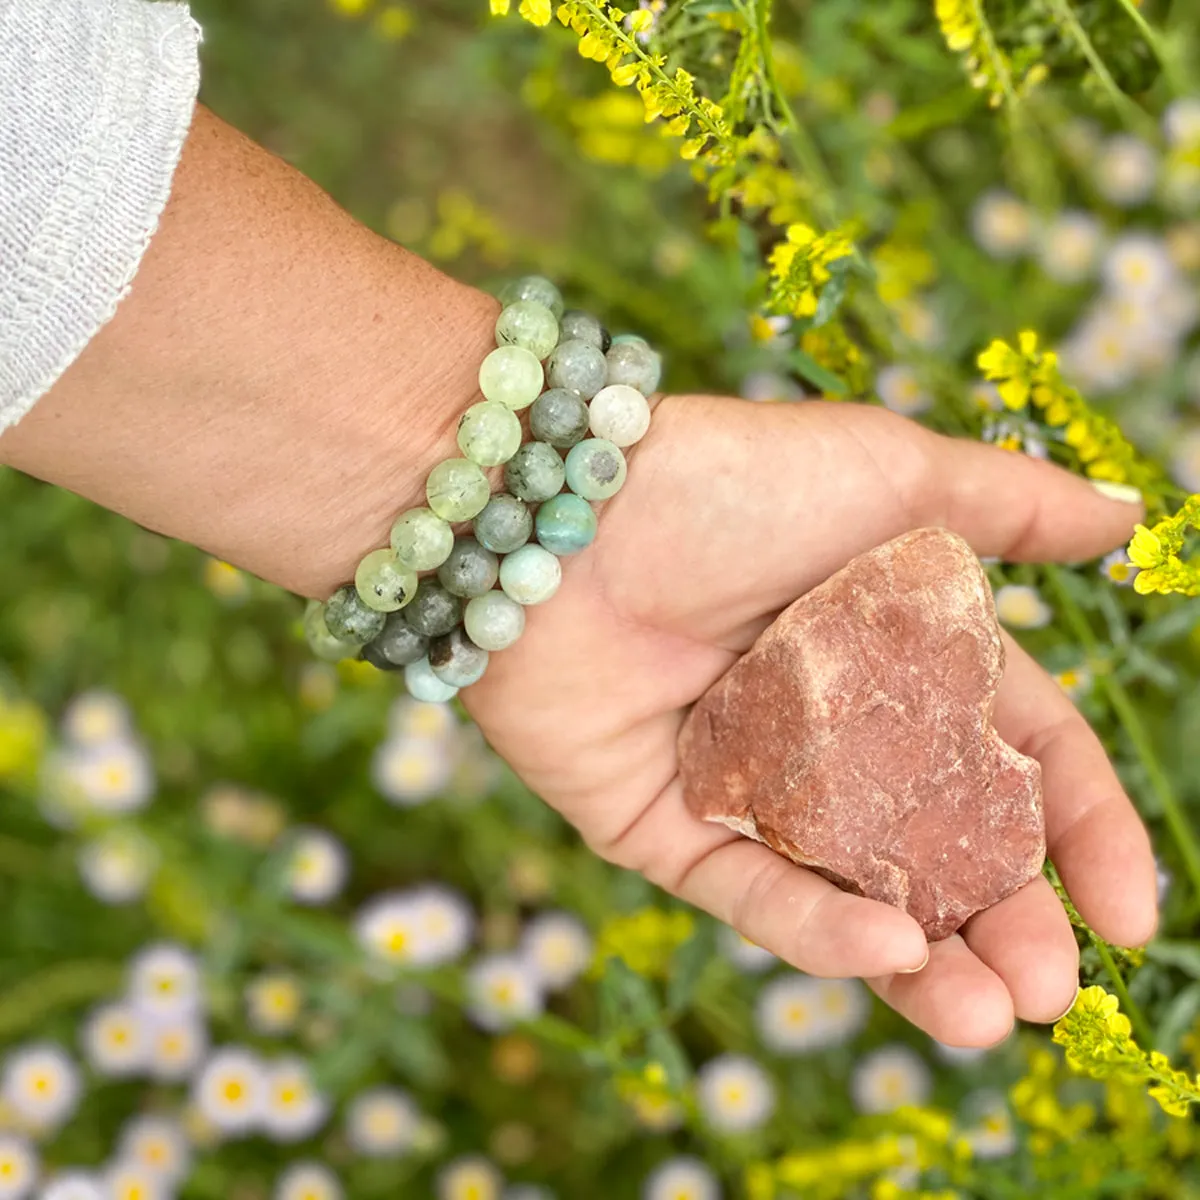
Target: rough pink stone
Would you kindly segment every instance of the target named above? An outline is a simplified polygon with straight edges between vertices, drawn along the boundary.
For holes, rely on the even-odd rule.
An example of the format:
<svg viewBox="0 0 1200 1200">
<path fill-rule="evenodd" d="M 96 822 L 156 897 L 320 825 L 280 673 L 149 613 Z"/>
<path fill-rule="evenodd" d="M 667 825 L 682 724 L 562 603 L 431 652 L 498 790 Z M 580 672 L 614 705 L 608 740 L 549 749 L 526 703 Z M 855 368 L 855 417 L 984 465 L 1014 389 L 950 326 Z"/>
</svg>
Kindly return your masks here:
<svg viewBox="0 0 1200 1200">
<path fill-rule="evenodd" d="M 947 937 L 975 913 L 1010 895 L 1039 873 L 1046 853 L 1039 764 L 1007 746 L 990 724 L 993 699 L 1003 673 L 1004 655 L 988 582 L 970 547 L 952 533 L 931 529 L 910 533 L 861 556 L 787 609 L 740 662 L 699 701 L 683 727 L 678 747 L 686 799 L 693 813 L 748 835 L 856 893 L 903 908 L 921 924 L 931 941 Z"/>
</svg>

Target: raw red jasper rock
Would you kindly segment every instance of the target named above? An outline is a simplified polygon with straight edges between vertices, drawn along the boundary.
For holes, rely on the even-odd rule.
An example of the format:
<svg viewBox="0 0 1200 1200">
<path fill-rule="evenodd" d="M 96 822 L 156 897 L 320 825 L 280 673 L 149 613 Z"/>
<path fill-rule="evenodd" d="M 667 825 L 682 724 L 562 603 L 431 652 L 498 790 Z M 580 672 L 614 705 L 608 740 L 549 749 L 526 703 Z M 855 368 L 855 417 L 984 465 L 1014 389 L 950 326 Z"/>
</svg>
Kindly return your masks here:
<svg viewBox="0 0 1200 1200">
<path fill-rule="evenodd" d="M 1008 746 L 991 725 L 992 702 L 1003 672 L 1004 654 L 988 581 L 972 551 L 959 537 L 930 528 L 907 534 L 856 558 L 833 577 L 791 605 L 692 710 L 679 737 L 681 773 L 688 806 L 698 817 L 728 825 L 853 892 L 903 908 L 920 923 L 931 941 L 948 937 L 973 914 L 1005 898 L 1037 875 L 1044 861 L 1045 841 L 1039 765 Z"/>
</svg>

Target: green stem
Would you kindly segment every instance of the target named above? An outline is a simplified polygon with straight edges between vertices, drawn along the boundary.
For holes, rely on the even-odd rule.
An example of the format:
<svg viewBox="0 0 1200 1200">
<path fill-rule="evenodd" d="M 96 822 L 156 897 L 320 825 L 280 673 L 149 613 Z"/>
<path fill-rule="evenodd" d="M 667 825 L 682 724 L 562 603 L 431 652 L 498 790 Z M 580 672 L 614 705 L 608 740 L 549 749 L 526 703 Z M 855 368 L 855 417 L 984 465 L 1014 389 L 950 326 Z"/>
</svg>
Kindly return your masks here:
<svg viewBox="0 0 1200 1200">
<path fill-rule="evenodd" d="M 1131 996 L 1108 946 L 1105 942 L 1089 930 L 1089 937 L 1111 981 L 1113 990 L 1130 1021 L 1137 1040 L 1144 1049 L 1153 1049 L 1155 1044 L 1153 1031 L 1140 1009 Z"/>
<path fill-rule="evenodd" d="M 1178 77 L 1173 60 L 1167 52 L 1165 44 L 1159 33 L 1150 26 L 1133 0 L 1118 0 L 1118 2 L 1138 28 L 1147 44 L 1157 58 L 1173 88 L 1178 92 L 1185 86 Z"/>
<path fill-rule="evenodd" d="M 983 44 L 989 59 L 989 64 L 999 82 L 1009 104 L 1014 108 L 1020 106 L 1020 98 L 1013 85 L 1008 66 L 1001 52 L 985 13 L 981 0 L 971 0 L 971 6 Z"/>
</svg>

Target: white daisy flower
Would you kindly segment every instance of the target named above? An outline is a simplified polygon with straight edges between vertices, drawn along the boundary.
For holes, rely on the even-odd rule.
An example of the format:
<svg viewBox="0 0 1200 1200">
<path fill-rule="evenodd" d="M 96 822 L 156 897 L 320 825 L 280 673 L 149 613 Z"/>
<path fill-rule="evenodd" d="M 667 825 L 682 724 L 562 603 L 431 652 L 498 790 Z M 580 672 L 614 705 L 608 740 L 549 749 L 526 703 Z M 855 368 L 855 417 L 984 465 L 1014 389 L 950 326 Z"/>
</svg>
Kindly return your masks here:
<svg viewBox="0 0 1200 1200">
<path fill-rule="evenodd" d="M 90 1173 L 72 1169 L 55 1175 L 41 1190 L 38 1195 L 38 1200 L 109 1200 L 100 1181 Z"/>
<path fill-rule="evenodd" d="M 988 1048 L 951 1046 L 931 1038 L 934 1053 L 939 1059 L 953 1066 L 963 1068 L 970 1067 L 984 1060 L 990 1052 Z"/>
<path fill-rule="evenodd" d="M 118 1156 L 121 1161 L 138 1167 L 167 1186 L 179 1185 L 188 1175 L 191 1164 L 191 1148 L 183 1127 L 176 1119 L 155 1115 L 140 1115 L 129 1120 L 123 1128 L 118 1145 Z"/>
<path fill-rule="evenodd" d="M 1053 611 L 1034 587 L 1025 585 L 1004 585 L 995 592 L 995 607 L 999 619 L 1004 625 L 1017 629 L 1038 629 L 1047 626 L 1053 620 Z"/>
<path fill-rule="evenodd" d="M 1149 303 L 1161 295 L 1176 278 L 1176 270 L 1167 245 L 1160 237 L 1143 232 L 1130 232 L 1117 239 L 1105 255 L 1102 270 L 1106 285 L 1115 295 Z"/>
<path fill-rule="evenodd" d="M 1060 357 L 1063 369 L 1073 382 L 1093 393 L 1106 393 L 1119 390 L 1129 385 L 1137 374 L 1138 366 L 1137 350 L 1139 339 L 1129 324 L 1123 320 L 1116 307 L 1105 306 L 1095 310 L 1078 325 L 1061 348 Z"/>
<path fill-rule="evenodd" d="M 1002 412 L 1006 407 L 996 384 L 981 380 L 972 385 L 969 392 L 969 396 L 977 409 L 982 412 Z"/>
<path fill-rule="evenodd" d="M 344 1200 L 344 1192 L 336 1175 L 326 1167 L 317 1163 L 298 1163 L 287 1168 L 279 1178 L 273 1192 L 273 1200 Z"/>
<path fill-rule="evenodd" d="M 38 1179 L 39 1165 L 34 1149 L 26 1139 L 12 1134 L 0 1133 L 0 1200 L 21 1200 L 30 1195 Z"/>
<path fill-rule="evenodd" d="M 101 902 L 113 905 L 127 904 L 143 896 L 157 868 L 158 852 L 154 844 L 136 829 L 117 826 L 82 844 L 78 854 L 78 866 L 81 878 L 88 891 Z"/>
<path fill-rule="evenodd" d="M 407 1093 L 395 1087 L 377 1087 L 362 1093 L 351 1102 L 346 1113 L 347 1138 L 353 1148 L 360 1153 L 372 1157 L 385 1157 L 403 1154 L 412 1148 L 417 1135 L 421 1117 L 418 1107 Z"/>
<path fill-rule="evenodd" d="M 48 1043 L 39 1043 L 16 1049 L 7 1056 L 0 1081 L 0 1099 L 25 1123 L 41 1131 L 54 1131 L 70 1118 L 77 1108 L 82 1089 L 80 1073 L 73 1059 L 61 1047 Z"/>
<path fill-rule="evenodd" d="M 104 1188 L 107 1200 L 169 1200 L 169 1188 L 162 1180 L 138 1164 L 127 1162 L 119 1162 L 106 1172 Z"/>
<path fill-rule="evenodd" d="M 1133 208 L 1145 203 L 1151 196 L 1156 184 L 1158 164 L 1154 149 L 1144 141 L 1129 134 L 1118 134 L 1108 139 L 1100 152 L 1096 167 L 1095 183 L 1099 191 L 1110 203 L 1122 208 Z"/>
<path fill-rule="evenodd" d="M 398 698 L 390 708 L 388 720 L 389 738 L 416 738 L 439 741 L 451 744 L 456 740 L 461 727 L 454 710 L 449 705 L 422 702 L 405 695 Z"/>
<path fill-rule="evenodd" d="M 538 914 L 527 923 L 522 933 L 520 951 L 533 966 L 544 987 L 549 991 L 558 991 L 569 987 L 588 967 L 593 955 L 593 940 L 587 928 L 579 918 L 567 912 L 554 911 Z"/>
<path fill-rule="evenodd" d="M 855 1107 L 862 1113 L 871 1114 L 889 1113 L 903 1107 L 918 1106 L 926 1102 L 932 1090 L 932 1076 L 924 1060 L 907 1045 L 897 1044 L 880 1048 L 865 1055 L 856 1065 L 851 1079 L 850 1090 Z"/>
<path fill-rule="evenodd" d="M 371 775 L 376 788 L 390 802 L 401 807 L 411 807 L 421 804 L 446 789 L 453 775 L 457 759 L 454 745 L 447 739 L 411 735 L 387 740 L 376 748 L 372 762 Z"/>
<path fill-rule="evenodd" d="M 152 798 L 155 786 L 153 771 L 144 749 L 131 739 L 68 751 L 56 762 L 61 784 L 66 794 L 63 802 L 69 819 L 70 811 L 108 815 L 126 814 L 143 808 Z"/>
<path fill-rule="evenodd" d="M 1091 672 L 1085 666 L 1069 667 L 1054 674 L 1053 678 L 1069 698 L 1076 701 L 1089 691 L 1093 681 Z"/>
<path fill-rule="evenodd" d="M 739 389 L 739 394 L 744 399 L 760 403 L 791 402 L 802 400 L 805 394 L 803 389 L 790 377 L 771 371 L 758 371 L 745 375 Z"/>
<path fill-rule="evenodd" d="M 427 884 L 412 890 L 409 894 L 419 932 L 415 961 L 421 966 L 435 966 L 455 961 L 463 955 L 471 943 L 475 924 L 475 917 L 469 902 L 460 894 L 440 884 Z"/>
<path fill-rule="evenodd" d="M 259 1125 L 265 1107 L 267 1088 L 266 1074 L 259 1058 L 244 1048 L 230 1046 L 217 1049 L 205 1064 L 193 1086 L 192 1099 L 201 1116 L 220 1132 L 235 1135 L 248 1133 Z"/>
<path fill-rule="evenodd" d="M 255 1032 L 264 1035 L 279 1035 L 288 1033 L 294 1028 L 302 1007 L 303 996 L 299 982 L 293 975 L 285 972 L 271 972 L 259 976 L 247 985 L 245 995 L 248 1023 Z"/>
<path fill-rule="evenodd" d="M 910 301 L 902 306 L 897 313 L 897 324 L 902 334 L 915 344 L 925 348 L 934 348 L 943 344 L 945 333 L 944 326 L 940 317 L 929 305 L 920 301 Z"/>
<path fill-rule="evenodd" d="M 191 1077 L 204 1059 L 208 1049 L 207 1029 L 195 1015 L 183 1014 L 175 1017 L 151 1019 L 145 1033 L 146 1043 L 147 1071 L 152 1078 L 162 1082 L 178 1082 Z"/>
<path fill-rule="evenodd" d="M 815 986 L 819 1014 L 826 1027 L 826 1036 L 831 1044 L 841 1043 L 858 1035 L 868 1023 L 871 1010 L 871 995 L 858 979 L 816 979 Z"/>
<path fill-rule="evenodd" d="M 767 971 L 779 961 L 775 955 L 746 938 L 731 927 L 723 925 L 719 928 L 717 940 L 719 951 L 736 967 L 745 974 L 757 975 Z"/>
<path fill-rule="evenodd" d="M 497 1167 L 484 1157 L 472 1155 L 461 1157 L 447 1164 L 438 1174 L 435 1187 L 437 1200 L 501 1200 L 501 1193 L 504 1183 L 503 1178 Z"/>
<path fill-rule="evenodd" d="M 133 1005 L 151 1017 L 167 1019 L 195 1013 L 202 1004 L 200 971 L 196 958 L 182 947 L 172 943 L 158 943 L 145 946 L 130 963 L 128 995 Z"/>
<path fill-rule="evenodd" d="M 127 740 L 132 734 L 131 714 L 125 701 L 115 693 L 97 690 L 81 693 L 68 704 L 62 719 L 62 731 L 65 738 L 77 746 L 93 747 L 107 743 Z"/>
<path fill-rule="evenodd" d="M 1053 280 L 1065 284 L 1076 284 L 1088 279 L 1094 273 L 1104 240 L 1103 228 L 1097 219 L 1086 211 L 1070 210 L 1059 214 L 1044 226 L 1038 235 L 1036 251 L 1038 261 L 1044 273 Z"/>
<path fill-rule="evenodd" d="M 758 1129 L 770 1119 L 776 1104 L 775 1086 L 770 1076 L 760 1064 L 753 1059 L 742 1055 L 726 1054 L 709 1061 L 698 1071 L 696 1079 L 696 1098 L 701 1112 L 710 1126 L 719 1132 L 739 1133 Z"/>
<path fill-rule="evenodd" d="M 1101 574 L 1109 581 L 1119 586 L 1131 586 L 1139 570 L 1129 560 L 1126 549 L 1122 547 L 1111 552 L 1102 559 L 1099 568 Z"/>
<path fill-rule="evenodd" d="M 973 1093 L 964 1099 L 964 1110 L 974 1116 L 965 1131 L 965 1137 L 975 1159 L 986 1160 L 1006 1157 L 1014 1153 L 1017 1147 L 1017 1136 L 1008 1105 L 1002 1093 L 988 1091 Z"/>
<path fill-rule="evenodd" d="M 422 961 L 424 936 L 419 905 L 415 901 L 412 893 L 397 891 L 384 893 L 368 901 L 359 911 L 354 920 L 354 928 L 357 939 L 365 951 L 378 962 L 394 966 L 417 965 Z"/>
<path fill-rule="evenodd" d="M 104 1004 L 93 1010 L 83 1025 L 81 1036 L 84 1056 L 97 1074 L 107 1077 L 125 1077 L 136 1074 L 146 1066 L 148 1057 L 148 1019 L 126 1002 Z"/>
<path fill-rule="evenodd" d="M 797 1054 L 845 1041 L 848 1035 L 836 1030 L 831 1024 L 824 1010 L 819 980 L 797 973 L 779 976 L 767 982 L 759 992 L 756 1005 L 756 1027 L 764 1045 L 775 1053 L 785 1055 Z"/>
<path fill-rule="evenodd" d="M 468 996 L 465 1008 L 468 1014 L 481 1028 L 490 1031 L 504 1030 L 521 1021 L 536 1017 L 543 1011 L 544 998 L 539 979 L 534 969 L 523 957 L 513 954 L 493 954 L 484 956 L 470 966 L 466 979 Z"/>
<path fill-rule="evenodd" d="M 1163 129 L 1169 144 L 1174 147 L 1190 147 L 1200 142 L 1200 97 L 1185 97 L 1172 102 L 1165 111 L 1163 117 Z"/>
<path fill-rule="evenodd" d="M 317 828 L 299 827 L 292 831 L 288 853 L 287 886 L 291 898 L 300 904 L 321 905 L 333 900 L 341 891 L 345 884 L 349 868 L 349 859 L 346 849 L 338 839 L 326 831 Z"/>
<path fill-rule="evenodd" d="M 929 409 L 933 403 L 933 397 L 922 385 L 913 369 L 905 365 L 897 364 L 880 369 L 877 375 L 875 385 L 877 394 L 886 408 L 905 416 L 913 416 Z"/>
<path fill-rule="evenodd" d="M 1034 218 L 1029 206 L 1007 191 L 991 190 L 983 194 L 976 203 L 971 213 L 971 229 L 976 242 L 989 255 L 998 259 L 1010 259 L 1018 257 L 1029 249 L 1035 232 Z"/>
<path fill-rule="evenodd" d="M 266 1068 L 264 1096 L 261 1118 L 262 1126 L 275 1141 L 288 1142 L 303 1140 L 311 1136 L 324 1125 L 329 1113 L 329 1102 L 317 1089 L 308 1064 L 298 1057 L 290 1056 L 269 1063 Z"/>
<path fill-rule="evenodd" d="M 702 1161 L 690 1156 L 678 1156 L 662 1162 L 647 1176 L 642 1189 L 642 1200 L 721 1200 L 722 1191 L 717 1177 Z"/>
<path fill-rule="evenodd" d="M 1196 428 L 1178 438 L 1175 443 L 1175 448 L 1171 461 L 1172 474 L 1176 481 L 1190 493 L 1200 492 L 1200 428 Z"/>
<path fill-rule="evenodd" d="M 1048 448 L 1036 423 L 1023 421 L 1013 417 L 985 419 L 981 436 L 983 441 L 1014 453 L 1023 453 L 1030 457 L 1041 459 L 1048 457 Z"/>
</svg>

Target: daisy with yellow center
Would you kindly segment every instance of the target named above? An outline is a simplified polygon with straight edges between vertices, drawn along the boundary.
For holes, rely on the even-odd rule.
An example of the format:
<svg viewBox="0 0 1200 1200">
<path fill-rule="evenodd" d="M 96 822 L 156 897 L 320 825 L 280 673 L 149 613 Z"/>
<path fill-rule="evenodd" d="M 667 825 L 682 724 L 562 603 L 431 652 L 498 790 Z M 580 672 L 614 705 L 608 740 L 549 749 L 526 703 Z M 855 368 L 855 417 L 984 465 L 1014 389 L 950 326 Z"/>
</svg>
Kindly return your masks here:
<svg viewBox="0 0 1200 1200">
<path fill-rule="evenodd" d="M 192 1101 L 200 1114 L 220 1132 L 229 1135 L 248 1134 L 260 1123 L 266 1103 L 267 1087 L 265 1071 L 258 1057 L 248 1050 L 237 1047 L 226 1047 L 218 1050 L 211 1056 L 193 1085 Z"/>
<path fill-rule="evenodd" d="M 1040 629 L 1051 623 L 1054 613 L 1035 588 L 1024 585 L 1005 585 L 995 592 L 995 606 L 998 618 L 1006 626 L 1017 629 Z"/>
<path fill-rule="evenodd" d="M 302 995 L 299 983 L 294 976 L 286 973 L 270 973 L 258 977 L 246 987 L 246 1004 L 249 1023 L 254 1030 L 260 1034 L 275 1035 L 285 1034 L 294 1028 L 302 1006 Z"/>
</svg>

